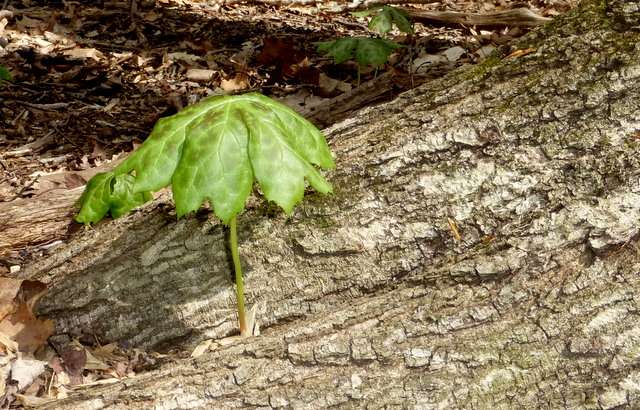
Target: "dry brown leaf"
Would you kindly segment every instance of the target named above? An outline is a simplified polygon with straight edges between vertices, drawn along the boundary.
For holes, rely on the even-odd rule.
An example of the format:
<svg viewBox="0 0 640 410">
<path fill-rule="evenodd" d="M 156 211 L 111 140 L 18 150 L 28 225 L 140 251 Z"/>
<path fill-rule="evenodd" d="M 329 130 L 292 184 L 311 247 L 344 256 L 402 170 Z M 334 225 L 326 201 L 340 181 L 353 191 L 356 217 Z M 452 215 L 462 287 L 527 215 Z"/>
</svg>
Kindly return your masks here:
<svg viewBox="0 0 640 410">
<path fill-rule="evenodd" d="M 532 48 L 528 48 L 526 49 L 522 49 L 516 50 L 509 54 L 506 58 L 518 58 L 532 53 L 536 51 L 538 49 Z"/>
<path fill-rule="evenodd" d="M 94 355 L 87 349 L 85 349 L 86 358 L 86 362 L 84 368 L 88 370 L 106 370 L 110 368 L 106 363 L 99 359 Z"/>
<path fill-rule="evenodd" d="M 94 48 L 75 48 L 66 50 L 62 53 L 65 55 L 73 58 L 84 59 L 90 58 L 99 61 L 104 58 L 104 54 L 98 50 Z"/>
<path fill-rule="evenodd" d="M 319 85 L 321 95 L 327 97 L 332 97 L 351 90 L 352 86 L 346 82 L 331 78 L 323 73 L 322 72 L 319 76 L 318 86 Z"/>
<path fill-rule="evenodd" d="M 206 82 L 211 80 L 215 74 L 215 71 L 206 69 L 190 69 L 186 71 L 186 76 L 188 80 L 199 82 Z"/>
<path fill-rule="evenodd" d="M 4 319 L 8 315 L 16 310 L 14 302 L 19 291 L 23 281 L 19 279 L 0 277 L 0 320 Z"/>
<path fill-rule="evenodd" d="M 249 85 L 247 76 L 239 72 L 236 76 L 228 80 L 222 79 L 220 85 L 223 90 L 229 92 L 242 90 L 248 88 Z"/>
<path fill-rule="evenodd" d="M 40 320 L 35 317 L 33 313 L 34 306 L 40 298 L 46 291 L 46 285 L 40 282 L 34 281 L 21 281 L 18 294 L 14 297 L 11 308 L 4 306 L 4 311 L 11 311 L 0 322 L 0 332 L 10 338 L 18 344 L 18 348 L 21 352 L 32 353 L 42 345 L 54 331 L 54 322 L 50 320 Z M 12 281 L 3 281 L 7 287 L 5 297 L 11 294 L 15 285 Z"/>
<path fill-rule="evenodd" d="M 83 383 L 83 378 L 82 374 L 85 368 L 87 357 L 84 347 L 78 344 L 71 344 L 64 349 L 60 355 L 63 361 L 65 369 L 70 379 L 71 385 L 78 385 Z"/>
</svg>

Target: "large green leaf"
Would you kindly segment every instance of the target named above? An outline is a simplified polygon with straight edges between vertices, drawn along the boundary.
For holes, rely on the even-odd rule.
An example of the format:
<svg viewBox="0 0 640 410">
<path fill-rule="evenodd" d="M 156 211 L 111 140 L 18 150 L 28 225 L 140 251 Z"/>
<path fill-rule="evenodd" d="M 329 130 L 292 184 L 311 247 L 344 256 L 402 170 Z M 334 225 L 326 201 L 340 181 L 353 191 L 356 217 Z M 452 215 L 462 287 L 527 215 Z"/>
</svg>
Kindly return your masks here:
<svg viewBox="0 0 640 410">
<path fill-rule="evenodd" d="M 390 54 L 395 50 L 402 47 L 402 46 L 386 39 L 374 38 L 367 38 L 348 37 L 330 41 L 316 43 L 318 51 L 322 52 L 334 58 L 335 64 L 340 64 L 348 60 L 353 59 L 361 66 L 365 66 L 369 65 L 378 66 L 385 64 L 388 60 Z"/>
<path fill-rule="evenodd" d="M 216 215 L 225 223 L 242 211 L 256 179 L 266 198 L 277 203 L 289 214 L 303 197 L 306 179 L 313 188 L 322 193 L 330 193 L 331 187 L 314 167 L 333 168 L 334 163 L 323 135 L 315 126 L 284 105 L 259 94 L 253 93 L 237 96 L 217 96 L 208 98 L 172 116 L 159 121 L 143 145 L 110 173 L 97 175 L 89 183 L 80 201 L 81 209 L 75 220 L 84 223 L 97 222 L 109 212 L 116 217 L 139 205 L 140 195 L 148 196 L 147 191 L 154 191 L 171 184 L 178 217 L 197 210 L 205 201 L 210 201 Z"/>
</svg>

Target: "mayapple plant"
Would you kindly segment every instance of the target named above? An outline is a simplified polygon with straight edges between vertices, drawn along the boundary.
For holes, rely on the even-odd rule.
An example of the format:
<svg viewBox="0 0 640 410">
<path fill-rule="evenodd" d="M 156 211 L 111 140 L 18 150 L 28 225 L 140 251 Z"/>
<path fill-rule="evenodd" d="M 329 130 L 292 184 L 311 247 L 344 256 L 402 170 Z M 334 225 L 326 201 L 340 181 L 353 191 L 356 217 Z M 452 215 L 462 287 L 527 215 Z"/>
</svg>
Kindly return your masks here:
<svg viewBox="0 0 640 410">
<path fill-rule="evenodd" d="M 108 214 L 116 218 L 151 199 L 151 193 L 171 184 L 178 219 L 197 210 L 208 200 L 214 213 L 230 230 L 229 241 L 234 265 L 239 322 L 241 335 L 248 335 L 244 303 L 243 276 L 238 252 L 237 229 L 237 215 L 242 212 L 256 180 L 265 198 L 278 204 L 287 214 L 291 214 L 296 204 L 303 199 L 306 179 L 315 190 L 324 194 L 330 193 L 332 188 L 315 167 L 330 169 L 334 167 L 332 156 L 323 134 L 311 123 L 286 106 L 258 93 L 251 93 L 242 95 L 209 97 L 171 116 L 159 120 L 144 143 L 112 171 L 95 175 L 88 183 L 79 201 L 80 209 L 75 220 L 85 224 L 96 223 Z"/>
<path fill-rule="evenodd" d="M 335 64 L 341 64 L 349 60 L 355 60 L 358 65 L 358 86 L 360 83 L 361 68 L 368 66 L 378 67 L 387 63 L 391 54 L 403 46 L 392 41 L 382 38 L 356 37 L 346 37 L 335 40 L 315 43 L 317 51 L 325 54 L 333 58 Z M 392 29 L 394 24 L 400 31 L 410 34 L 415 33 L 405 11 L 394 7 L 385 5 L 381 8 L 376 8 L 369 10 L 351 13 L 358 17 L 374 16 L 369 23 L 368 28 L 382 35 L 388 34 Z"/>
</svg>

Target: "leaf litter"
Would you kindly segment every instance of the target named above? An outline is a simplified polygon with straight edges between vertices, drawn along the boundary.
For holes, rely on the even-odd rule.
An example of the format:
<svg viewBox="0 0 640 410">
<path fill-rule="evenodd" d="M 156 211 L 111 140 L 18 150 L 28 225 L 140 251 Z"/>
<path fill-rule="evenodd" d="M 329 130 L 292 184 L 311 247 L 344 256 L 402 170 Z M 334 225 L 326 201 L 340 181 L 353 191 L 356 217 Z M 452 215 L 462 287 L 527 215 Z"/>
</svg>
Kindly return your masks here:
<svg viewBox="0 0 640 410">
<path fill-rule="evenodd" d="M 186 0 L 137 0 L 137 10 L 132 14 L 128 2 L 105 2 L 103 8 L 87 2 L 51 2 L 36 0 L 11 0 L 6 10 L 0 10 L 0 204 L 43 195 L 53 189 L 73 189 L 81 186 L 100 170 L 107 169 L 146 139 L 154 123 L 209 95 L 258 91 L 279 99 L 322 127 L 344 119 L 364 104 L 384 99 L 369 90 L 382 90 L 386 99 L 465 64 L 475 64 L 530 29 L 505 25 L 484 27 L 459 24 L 415 23 L 411 34 L 400 32 L 399 26 L 409 32 L 403 19 L 389 8 L 371 25 L 401 47 L 390 51 L 389 61 L 378 69 L 360 70 L 356 62 L 346 59 L 339 64 L 316 51 L 315 43 L 378 35 L 368 29 L 372 16 L 352 15 L 343 2 L 334 1 L 284 6 Z M 35 406 L 66 396 L 76 387 L 114 382 L 155 366 L 166 356 L 119 346 L 115 341 L 102 345 L 97 335 L 54 335 L 53 321 L 35 318 L 33 307 L 46 288 L 43 283 L 0 277 L 0 405 L 4 408 L 12 405 Z M 523 5 L 538 16 L 553 17 L 577 5 L 575 0 L 486 1 L 444 1 L 403 6 L 414 13 L 450 11 L 481 14 L 512 10 Z M 16 275 L 23 264 L 44 256 L 50 249 L 36 247 L 0 253 L 0 274 Z M 64 228 L 45 239 L 55 245 L 67 236 Z M 206 342 L 193 353 L 198 356 L 211 349 L 212 342 Z M 528 50 L 506 50 L 513 59 L 527 54 Z"/>
</svg>

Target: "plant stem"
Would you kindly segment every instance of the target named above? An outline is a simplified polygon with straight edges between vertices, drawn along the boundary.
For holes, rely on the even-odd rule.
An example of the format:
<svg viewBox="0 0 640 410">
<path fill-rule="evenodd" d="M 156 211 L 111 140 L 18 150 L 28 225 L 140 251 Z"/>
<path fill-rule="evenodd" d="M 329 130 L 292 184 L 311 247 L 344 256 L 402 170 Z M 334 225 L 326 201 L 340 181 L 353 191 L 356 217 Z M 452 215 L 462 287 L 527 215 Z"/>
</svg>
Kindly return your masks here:
<svg viewBox="0 0 640 410">
<path fill-rule="evenodd" d="M 241 335 L 245 336 L 247 332 L 246 317 L 245 312 L 242 269 L 241 267 L 238 249 L 237 232 L 237 223 L 235 215 L 229 222 L 230 234 L 230 245 L 234 267 L 235 273 L 236 291 L 238 312 L 240 331 Z"/>
</svg>

